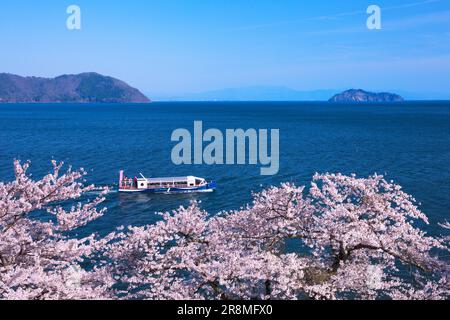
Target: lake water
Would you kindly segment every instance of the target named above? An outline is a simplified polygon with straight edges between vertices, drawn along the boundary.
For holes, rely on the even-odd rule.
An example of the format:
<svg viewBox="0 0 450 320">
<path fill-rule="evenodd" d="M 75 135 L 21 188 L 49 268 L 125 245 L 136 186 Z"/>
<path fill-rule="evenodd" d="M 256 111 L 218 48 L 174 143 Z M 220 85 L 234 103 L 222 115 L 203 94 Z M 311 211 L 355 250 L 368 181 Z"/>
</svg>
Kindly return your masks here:
<svg viewBox="0 0 450 320">
<path fill-rule="evenodd" d="M 51 170 L 50 160 L 54 158 L 77 167 L 84 167 L 89 171 L 88 181 L 96 184 L 117 187 L 118 171 L 123 168 L 131 177 L 142 171 L 147 177 L 193 175 L 215 180 L 218 184 L 217 192 L 209 194 L 172 195 L 125 194 L 111 193 L 107 200 L 108 211 L 106 215 L 88 226 L 86 232 L 96 231 L 106 233 L 121 225 L 139 225 L 151 223 L 160 218 L 154 212 L 176 209 L 194 199 L 201 200 L 202 206 L 212 214 L 223 210 L 236 209 L 251 201 L 251 193 L 267 186 L 289 181 L 298 184 L 307 184 L 315 172 L 339 172 L 364 176 L 374 173 L 383 174 L 400 184 L 422 204 L 421 208 L 430 218 L 433 225 L 449 217 L 450 209 L 450 102 L 417 102 L 383 105 L 334 105 L 326 103 L 296 103 L 292 102 L 248 103 L 166 103 L 140 105 L 0 105 L 0 181 L 12 180 L 12 162 L 14 158 L 33 161 L 31 171 L 36 178 Z M 170 140 L 172 131 L 178 128 L 193 129 L 194 120 L 202 120 L 204 128 L 232 129 L 236 128 L 280 129 L 280 172 L 274 176 L 260 176 L 260 166 L 220 165 L 175 166 L 171 160 L 171 151 L 175 143 Z M 432 234 L 439 233 L 439 229 L 432 225 L 429 229 Z"/>
</svg>

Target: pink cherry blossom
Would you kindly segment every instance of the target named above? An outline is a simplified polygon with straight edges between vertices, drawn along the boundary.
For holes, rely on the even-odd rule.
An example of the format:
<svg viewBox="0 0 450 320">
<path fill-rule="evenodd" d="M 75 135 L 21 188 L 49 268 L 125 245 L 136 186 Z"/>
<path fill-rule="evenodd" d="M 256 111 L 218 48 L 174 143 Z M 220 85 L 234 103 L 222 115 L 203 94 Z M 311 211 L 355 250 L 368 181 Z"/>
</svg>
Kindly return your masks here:
<svg viewBox="0 0 450 320">
<path fill-rule="evenodd" d="M 413 198 L 402 191 L 400 186 L 387 182 L 378 174 L 365 179 L 337 174 L 316 174 L 309 189 L 288 184 L 271 188 L 255 195 L 253 203 L 242 210 L 227 212 L 212 216 L 201 210 L 198 203 L 193 202 L 189 207 L 163 214 L 163 220 L 151 226 L 133 227 L 110 237 L 115 239 L 105 249 L 106 253 L 115 263 L 114 270 L 128 288 L 125 294 L 135 298 L 160 299 L 337 299 L 444 299 L 449 296 L 448 265 L 433 254 L 433 250 L 444 252 L 448 249 L 443 240 L 430 237 L 415 225 L 420 221 L 428 223 L 427 217 L 418 209 Z M 285 252 L 289 241 L 295 241 L 294 253 Z"/>
<path fill-rule="evenodd" d="M 84 225 L 103 214 L 105 209 L 97 210 L 96 206 L 101 203 L 107 190 L 102 190 L 99 196 L 93 201 L 78 205 L 66 212 L 61 203 L 66 200 L 75 200 L 90 191 L 94 190 L 93 186 L 85 186 L 80 181 L 85 174 L 83 170 L 73 171 L 69 168 L 67 172 L 61 175 L 62 163 L 58 164 L 53 160 L 53 171 L 40 180 L 34 181 L 27 173 L 29 163 L 22 164 L 18 161 L 14 161 L 15 180 L 8 183 L 0 183 L 0 299 L 79 299 L 108 298 L 108 289 L 111 285 L 109 274 L 102 267 L 94 268 L 88 271 L 80 267 L 97 248 L 100 244 L 94 235 L 81 239 L 69 238 L 63 233 Z M 37 210 L 46 210 L 54 219 L 39 220 L 30 218 L 29 214 Z"/>
<path fill-rule="evenodd" d="M 283 184 L 255 194 L 252 203 L 238 210 L 211 215 L 201 209 L 201 204 L 196 202 L 161 215 L 160 221 L 152 225 L 122 227 L 103 238 L 94 234 L 82 239 L 68 236 L 69 232 L 84 226 L 104 214 L 106 209 L 99 209 L 108 191 L 104 188 L 95 199 L 81 201 L 81 197 L 96 188 L 83 185 L 84 170 L 61 173 L 62 164 L 53 163 L 53 172 L 35 182 L 27 173 L 29 165 L 15 161 L 15 181 L 0 184 L 0 299 L 422 299 L 445 299 L 449 297 L 449 264 L 439 256 L 448 255 L 448 234 L 439 238 L 429 236 L 421 227 L 429 222 L 426 215 L 419 209 L 414 198 L 403 191 L 401 187 L 377 175 L 364 178 L 339 174 L 315 174 L 310 185 L 298 187 L 292 184 Z M 37 219 L 30 216 L 35 211 L 45 212 L 53 219 Z M 441 222 L 443 233 L 450 228 L 448 222 Z M 81 202 L 68 208 L 73 201 Z"/>
</svg>

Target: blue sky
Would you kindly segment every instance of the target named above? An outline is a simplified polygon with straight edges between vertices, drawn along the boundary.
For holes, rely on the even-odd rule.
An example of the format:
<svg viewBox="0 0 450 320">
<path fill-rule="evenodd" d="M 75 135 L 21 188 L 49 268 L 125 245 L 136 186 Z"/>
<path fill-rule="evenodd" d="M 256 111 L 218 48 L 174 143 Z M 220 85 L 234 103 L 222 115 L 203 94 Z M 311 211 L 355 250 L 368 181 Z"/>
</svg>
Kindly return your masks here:
<svg viewBox="0 0 450 320">
<path fill-rule="evenodd" d="M 25 75 L 46 76 L 93 71 L 119 78 L 149 94 L 175 94 L 247 86 L 285 86 L 300 90 L 327 89 L 358 87 L 373 90 L 397 90 L 432 93 L 450 93 L 450 0 L 329 1 L 271 0 L 197 0 L 101 1 L 84 0 L 62 1 L 28 1 L 17 0 L 0 3 L 0 71 Z M 76 3 L 81 9 L 82 30 L 71 31 L 66 28 L 66 7 Z M 371 3 L 382 7 L 382 30 L 367 30 L 367 8 Z"/>
</svg>

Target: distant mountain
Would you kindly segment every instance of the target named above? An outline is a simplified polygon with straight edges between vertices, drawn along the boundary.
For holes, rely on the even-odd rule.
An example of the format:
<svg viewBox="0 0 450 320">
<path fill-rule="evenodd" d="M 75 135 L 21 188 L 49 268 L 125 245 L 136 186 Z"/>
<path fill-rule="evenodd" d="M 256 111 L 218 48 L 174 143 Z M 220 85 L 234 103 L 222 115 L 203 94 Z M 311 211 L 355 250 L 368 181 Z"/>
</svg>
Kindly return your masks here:
<svg viewBox="0 0 450 320">
<path fill-rule="evenodd" d="M 355 103 L 362 102 L 400 102 L 405 100 L 402 97 L 396 94 L 390 93 L 385 92 L 379 93 L 368 92 L 360 89 L 352 89 L 343 92 L 332 97 L 329 101 L 332 102 L 357 102 Z"/>
<path fill-rule="evenodd" d="M 0 73 L 0 103 L 61 103 L 65 102 L 80 103 L 146 103 L 151 101 L 137 89 L 131 87 L 122 81 L 111 77 L 101 75 L 97 73 L 83 73 L 75 75 L 63 75 L 55 78 L 23 77 L 11 74 Z"/>
<path fill-rule="evenodd" d="M 155 100 L 176 101 L 316 101 L 326 101 L 331 95 L 336 94 L 339 90 L 324 90 L 302 91 L 297 90 L 286 87 L 272 86 L 251 86 L 249 87 L 241 87 L 195 93 L 191 93 L 175 95 L 161 94 L 152 94 Z"/>
</svg>

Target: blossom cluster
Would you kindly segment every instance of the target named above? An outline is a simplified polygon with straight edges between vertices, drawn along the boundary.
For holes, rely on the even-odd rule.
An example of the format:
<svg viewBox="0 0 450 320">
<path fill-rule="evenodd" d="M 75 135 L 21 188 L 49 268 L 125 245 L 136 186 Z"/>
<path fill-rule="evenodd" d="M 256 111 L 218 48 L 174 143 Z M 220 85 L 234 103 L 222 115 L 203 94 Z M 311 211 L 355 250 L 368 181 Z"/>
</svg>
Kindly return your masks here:
<svg viewBox="0 0 450 320">
<path fill-rule="evenodd" d="M 70 237 L 67 232 L 75 230 L 104 214 L 106 209 L 98 209 L 109 190 L 102 190 L 98 198 L 87 200 L 81 196 L 95 188 L 79 182 L 86 173 L 82 170 L 59 175 L 62 164 L 53 163 L 53 172 L 39 181 L 33 181 L 27 173 L 28 165 L 15 161 L 15 181 L 0 185 L 0 299 L 298 299 L 445 299 L 449 297 L 449 264 L 439 256 L 448 253 L 448 235 L 441 238 L 430 236 L 419 227 L 430 222 L 417 206 L 415 199 L 403 191 L 401 187 L 379 175 L 361 178 L 339 174 L 315 174 L 309 187 L 287 184 L 273 187 L 256 194 L 252 203 L 238 210 L 209 215 L 198 202 L 161 215 L 161 220 L 152 225 L 122 227 L 102 239 L 94 234 L 82 239 Z M 54 218 L 47 221 L 32 218 L 30 214 L 38 210 L 44 211 Z M 85 201 L 69 208 L 61 203 L 81 199 Z M 442 222 L 443 231 L 449 228 L 448 222 Z"/>
</svg>

